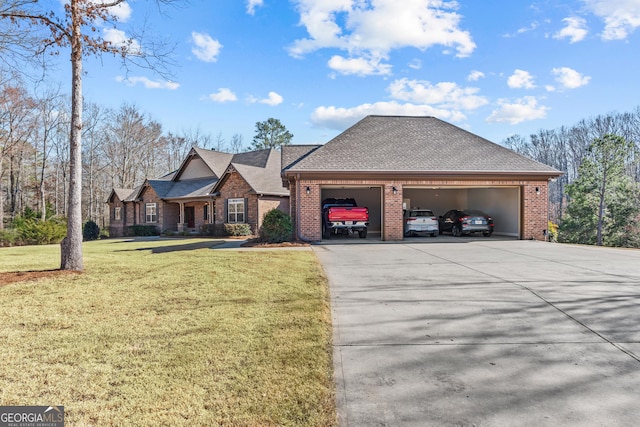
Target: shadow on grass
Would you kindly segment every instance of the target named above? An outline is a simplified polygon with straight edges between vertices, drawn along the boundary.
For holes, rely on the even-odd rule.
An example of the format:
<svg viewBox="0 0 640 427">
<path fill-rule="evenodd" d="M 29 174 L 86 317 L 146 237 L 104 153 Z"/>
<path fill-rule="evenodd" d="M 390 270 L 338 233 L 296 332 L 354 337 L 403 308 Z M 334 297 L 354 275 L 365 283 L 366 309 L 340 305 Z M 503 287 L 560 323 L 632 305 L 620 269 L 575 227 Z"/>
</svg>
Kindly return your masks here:
<svg viewBox="0 0 640 427">
<path fill-rule="evenodd" d="M 192 243 L 176 244 L 165 246 L 158 246 L 146 247 L 131 249 L 124 249 L 119 252 L 138 251 L 150 251 L 155 254 L 164 253 L 176 252 L 181 251 L 188 251 L 202 249 L 208 249 L 220 245 L 224 243 L 224 241 L 214 241 L 198 242 Z"/>
</svg>

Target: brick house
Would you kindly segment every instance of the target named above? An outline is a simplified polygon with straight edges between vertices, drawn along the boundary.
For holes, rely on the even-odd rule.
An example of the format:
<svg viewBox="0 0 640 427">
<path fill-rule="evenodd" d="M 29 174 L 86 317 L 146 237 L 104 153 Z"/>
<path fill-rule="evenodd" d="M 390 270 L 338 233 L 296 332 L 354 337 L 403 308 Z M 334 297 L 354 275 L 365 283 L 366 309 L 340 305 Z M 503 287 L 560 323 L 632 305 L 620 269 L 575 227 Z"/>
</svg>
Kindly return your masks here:
<svg viewBox="0 0 640 427">
<path fill-rule="evenodd" d="M 370 214 L 370 232 L 379 233 L 381 240 L 403 240 L 403 209 L 418 207 L 432 209 L 438 216 L 450 209 L 476 208 L 490 213 L 496 222 L 495 233 L 525 239 L 544 240 L 548 222 L 548 182 L 561 175 L 560 171 L 522 156 L 510 150 L 441 120 L 431 117 L 368 116 L 324 145 L 286 146 L 282 149 L 282 178 L 290 193 L 290 212 L 295 225 L 295 234 L 302 240 L 317 241 L 322 239 L 321 200 L 331 197 L 354 197 L 360 206 L 368 206 Z"/>
<path fill-rule="evenodd" d="M 225 153 L 193 147 L 177 171 L 158 179 L 148 179 L 137 189 L 113 189 L 107 201 L 110 207 L 110 233 L 112 237 L 127 236 L 130 226 L 139 225 L 155 226 L 159 232 L 199 232 L 203 226 L 210 224 L 237 223 L 248 223 L 254 233 L 260 228 L 264 214 L 274 208 L 289 212 L 289 194 L 280 177 L 281 165 L 281 153 L 275 150 L 262 150 L 236 154 Z"/>
</svg>

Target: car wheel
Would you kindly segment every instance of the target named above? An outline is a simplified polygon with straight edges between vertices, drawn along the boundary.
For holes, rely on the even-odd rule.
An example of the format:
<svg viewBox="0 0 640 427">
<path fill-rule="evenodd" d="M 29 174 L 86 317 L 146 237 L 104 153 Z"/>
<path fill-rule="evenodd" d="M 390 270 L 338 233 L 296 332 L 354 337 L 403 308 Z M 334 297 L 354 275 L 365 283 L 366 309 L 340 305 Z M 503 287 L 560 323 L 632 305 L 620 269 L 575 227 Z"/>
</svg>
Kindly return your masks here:
<svg viewBox="0 0 640 427">
<path fill-rule="evenodd" d="M 363 229 L 358 232 L 360 238 L 366 238 L 367 234 L 367 229 Z"/>
<path fill-rule="evenodd" d="M 324 228 L 324 238 L 326 239 L 330 239 L 331 237 L 331 228 L 327 226 L 327 227 Z"/>
<path fill-rule="evenodd" d="M 459 237 L 463 234 L 462 233 L 461 229 L 457 226 L 453 226 L 451 231 L 453 236 L 455 237 Z"/>
<path fill-rule="evenodd" d="M 437 233 L 431 233 L 431 237 L 434 238 L 437 236 Z"/>
<path fill-rule="evenodd" d="M 483 234 L 483 236 L 488 237 L 489 237 L 493 234 L 492 233 L 491 231 L 484 231 Z"/>
</svg>

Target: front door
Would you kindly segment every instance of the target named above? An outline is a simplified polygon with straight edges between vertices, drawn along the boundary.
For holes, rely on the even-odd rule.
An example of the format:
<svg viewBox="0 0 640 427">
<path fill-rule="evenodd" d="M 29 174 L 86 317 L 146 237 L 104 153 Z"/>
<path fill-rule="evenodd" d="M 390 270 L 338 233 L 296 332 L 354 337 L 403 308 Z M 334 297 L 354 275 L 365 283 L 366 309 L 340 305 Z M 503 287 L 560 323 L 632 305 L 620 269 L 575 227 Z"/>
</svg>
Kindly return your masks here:
<svg viewBox="0 0 640 427">
<path fill-rule="evenodd" d="M 186 225 L 187 223 L 187 228 L 195 228 L 195 208 L 193 207 L 186 207 L 184 208 L 185 220 Z"/>
</svg>

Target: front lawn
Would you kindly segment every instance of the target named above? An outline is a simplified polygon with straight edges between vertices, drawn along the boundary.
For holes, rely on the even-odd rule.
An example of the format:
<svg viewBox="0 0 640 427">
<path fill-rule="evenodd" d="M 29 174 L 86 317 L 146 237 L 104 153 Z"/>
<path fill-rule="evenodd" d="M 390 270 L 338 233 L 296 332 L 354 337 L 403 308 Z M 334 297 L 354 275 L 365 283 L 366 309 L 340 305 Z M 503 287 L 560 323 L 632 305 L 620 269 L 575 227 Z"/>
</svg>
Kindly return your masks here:
<svg viewBox="0 0 640 427">
<path fill-rule="evenodd" d="M 59 246 L 0 248 L 0 339 L 2 346 L 0 365 L 0 405 L 64 405 L 66 426 L 90 426 L 129 425 L 206 426 L 218 425 L 249 426 L 261 425 L 326 426 L 336 425 L 332 371 L 331 329 L 326 280 L 313 252 L 266 250 L 234 251 L 210 249 L 217 241 L 205 239 L 148 239 L 133 241 L 115 239 L 84 243 L 85 273 L 76 274 L 45 273 L 18 275 L 14 272 L 50 270 L 59 267 Z"/>
</svg>

